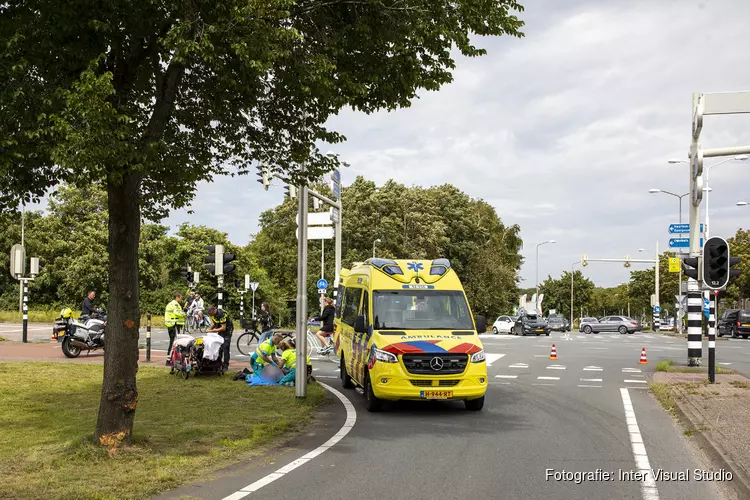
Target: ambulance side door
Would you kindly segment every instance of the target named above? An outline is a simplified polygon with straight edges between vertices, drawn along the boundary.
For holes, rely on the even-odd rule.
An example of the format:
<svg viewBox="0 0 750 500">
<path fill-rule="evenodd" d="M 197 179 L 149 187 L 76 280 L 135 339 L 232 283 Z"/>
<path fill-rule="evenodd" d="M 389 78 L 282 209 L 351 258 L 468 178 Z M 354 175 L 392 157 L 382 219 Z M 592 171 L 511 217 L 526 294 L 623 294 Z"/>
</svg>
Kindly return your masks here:
<svg viewBox="0 0 750 500">
<path fill-rule="evenodd" d="M 362 288 L 354 287 L 347 287 L 344 291 L 341 311 L 340 332 L 340 354 L 344 356 L 346 368 L 350 376 L 357 380 L 354 368 L 355 362 L 354 325 L 360 306 L 362 292 Z"/>
</svg>

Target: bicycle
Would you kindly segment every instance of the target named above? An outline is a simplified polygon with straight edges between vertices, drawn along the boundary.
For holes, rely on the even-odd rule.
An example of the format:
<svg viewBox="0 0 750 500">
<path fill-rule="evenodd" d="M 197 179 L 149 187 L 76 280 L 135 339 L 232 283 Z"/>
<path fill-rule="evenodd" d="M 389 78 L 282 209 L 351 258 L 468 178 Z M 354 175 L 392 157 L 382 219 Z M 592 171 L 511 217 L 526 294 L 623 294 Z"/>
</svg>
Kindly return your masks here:
<svg viewBox="0 0 750 500">
<path fill-rule="evenodd" d="M 185 332 L 191 335 L 195 333 L 205 334 L 208 330 L 208 326 L 206 323 L 206 319 L 204 315 L 203 321 L 199 324 L 197 314 L 194 313 L 189 315 L 185 324 Z"/>
<path fill-rule="evenodd" d="M 259 344 L 259 341 L 261 332 L 257 331 L 257 321 L 252 320 L 249 324 L 244 320 L 242 325 L 245 330 L 237 339 L 236 344 L 237 348 L 241 355 L 246 356 L 251 356 Z"/>
<path fill-rule="evenodd" d="M 339 356 L 336 352 L 332 335 L 327 338 L 328 342 L 327 347 L 331 347 L 324 353 L 319 353 L 318 350 L 321 346 L 319 341 L 315 334 L 310 328 L 312 326 L 321 326 L 321 322 L 308 321 L 307 337 L 308 341 L 308 356 L 318 355 L 319 356 L 325 356 L 330 361 L 337 364 L 340 362 Z"/>
</svg>

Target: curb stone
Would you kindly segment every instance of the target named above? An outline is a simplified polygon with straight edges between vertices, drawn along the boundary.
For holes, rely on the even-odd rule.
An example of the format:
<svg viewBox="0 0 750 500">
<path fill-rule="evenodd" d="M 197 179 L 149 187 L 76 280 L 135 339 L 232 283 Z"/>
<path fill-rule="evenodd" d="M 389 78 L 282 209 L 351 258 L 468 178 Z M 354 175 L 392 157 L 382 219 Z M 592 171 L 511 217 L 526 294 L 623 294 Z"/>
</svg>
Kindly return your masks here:
<svg viewBox="0 0 750 500">
<path fill-rule="evenodd" d="M 731 459 L 725 449 L 712 438 L 709 431 L 700 430 L 698 427 L 701 421 L 700 417 L 692 409 L 693 404 L 686 400 L 681 401 L 675 397 L 675 411 L 680 419 L 696 428 L 693 435 L 700 447 L 708 456 L 711 461 L 726 469 L 732 473 L 733 479 L 725 483 L 740 496 L 738 498 L 750 498 L 750 476 L 742 469 L 735 465 L 735 461 Z M 676 391 L 681 394 L 681 391 Z"/>
</svg>

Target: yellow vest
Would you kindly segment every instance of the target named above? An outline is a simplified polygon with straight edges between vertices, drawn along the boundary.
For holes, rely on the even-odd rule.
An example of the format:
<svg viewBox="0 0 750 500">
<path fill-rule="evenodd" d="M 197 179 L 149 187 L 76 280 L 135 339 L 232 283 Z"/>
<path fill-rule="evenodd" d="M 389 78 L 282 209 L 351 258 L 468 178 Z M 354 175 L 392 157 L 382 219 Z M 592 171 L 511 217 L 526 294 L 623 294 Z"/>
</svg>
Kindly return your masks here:
<svg viewBox="0 0 750 500">
<path fill-rule="evenodd" d="M 184 325 L 185 321 L 185 314 L 183 310 L 181 305 L 176 300 L 172 300 L 166 307 L 165 312 L 165 326 L 170 327 L 177 325 Z"/>
</svg>

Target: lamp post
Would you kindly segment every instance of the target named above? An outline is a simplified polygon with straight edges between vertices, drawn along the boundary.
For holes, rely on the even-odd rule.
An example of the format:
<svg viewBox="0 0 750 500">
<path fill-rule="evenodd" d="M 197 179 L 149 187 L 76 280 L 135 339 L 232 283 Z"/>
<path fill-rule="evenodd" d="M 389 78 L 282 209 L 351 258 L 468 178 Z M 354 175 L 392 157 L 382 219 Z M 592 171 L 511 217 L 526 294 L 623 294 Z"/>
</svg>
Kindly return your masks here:
<svg viewBox="0 0 750 500">
<path fill-rule="evenodd" d="M 577 261 L 571 264 L 571 300 L 570 323 L 570 327 L 572 331 L 574 324 L 574 317 L 573 319 L 574 311 L 574 272 L 573 268 L 576 264 L 580 264 L 580 261 Z"/>
<path fill-rule="evenodd" d="M 373 243 L 373 258 L 375 258 L 375 250 L 376 244 L 383 242 L 380 240 L 382 239 L 377 238 L 379 239 L 375 239 Z"/>
<path fill-rule="evenodd" d="M 545 244 L 552 243 L 553 244 L 557 242 L 554 240 L 547 240 L 543 242 L 536 245 L 536 299 L 535 310 L 537 314 L 540 314 L 539 307 L 539 286 L 538 275 L 539 265 L 538 267 L 539 261 L 539 247 Z"/>
</svg>

